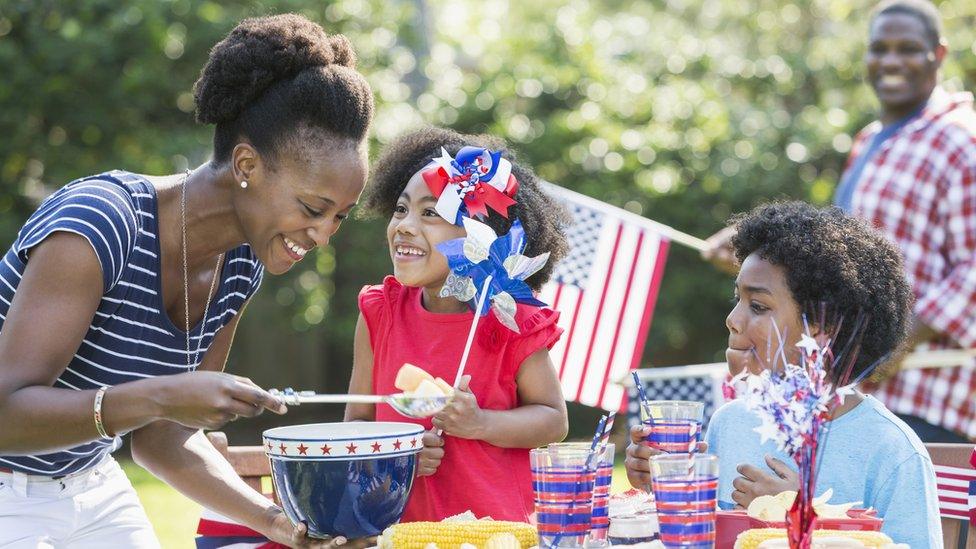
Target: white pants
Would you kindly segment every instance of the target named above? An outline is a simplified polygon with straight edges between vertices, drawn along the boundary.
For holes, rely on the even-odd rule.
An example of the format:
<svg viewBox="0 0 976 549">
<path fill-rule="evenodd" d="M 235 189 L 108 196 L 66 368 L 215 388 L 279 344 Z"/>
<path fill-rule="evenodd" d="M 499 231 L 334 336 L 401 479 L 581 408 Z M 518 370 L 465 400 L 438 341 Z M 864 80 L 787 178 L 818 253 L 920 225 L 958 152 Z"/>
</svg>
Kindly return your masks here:
<svg viewBox="0 0 976 549">
<path fill-rule="evenodd" d="M 97 465 L 87 470 L 55 480 L 45 476 L 0 472 L 0 549 L 89 549 L 110 547 L 114 549 L 156 549 L 160 547 L 154 532 L 131 484 L 115 460 L 108 456 Z"/>
</svg>

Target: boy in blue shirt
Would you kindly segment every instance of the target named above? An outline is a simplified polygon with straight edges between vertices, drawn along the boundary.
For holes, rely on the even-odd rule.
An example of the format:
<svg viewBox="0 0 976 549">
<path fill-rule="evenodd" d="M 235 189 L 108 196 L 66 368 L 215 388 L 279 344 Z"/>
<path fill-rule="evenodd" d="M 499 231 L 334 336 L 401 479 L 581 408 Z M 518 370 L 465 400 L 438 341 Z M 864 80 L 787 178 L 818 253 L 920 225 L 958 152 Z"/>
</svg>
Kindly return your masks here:
<svg viewBox="0 0 976 549">
<path fill-rule="evenodd" d="M 734 307 L 725 320 L 730 334 L 726 356 L 732 375 L 747 369 L 755 374 L 778 362 L 771 354 L 779 349 L 773 324 L 785 337 L 783 349 L 792 363 L 798 363 L 799 353 L 794 345 L 803 331 L 802 317 L 817 318 L 816 309 L 823 303 L 844 320 L 836 338 L 839 348 L 851 338 L 858 313 L 866 314 L 869 320 L 860 340 L 860 350 L 854 366 L 854 377 L 899 348 L 906 332 L 912 297 L 897 250 L 875 230 L 835 208 L 819 209 L 801 202 L 764 205 L 737 220 L 733 247 L 741 268 L 735 284 Z M 874 398 L 856 391 L 834 410 L 821 443 L 816 495 L 833 488 L 832 503 L 856 501 L 877 510 L 884 523 L 882 530 L 896 542 L 918 549 L 941 547 L 942 538 L 934 468 L 924 446 L 911 429 Z M 700 451 L 708 450 L 719 457 L 719 507 L 747 506 L 756 496 L 797 489 L 799 484 L 794 462 L 771 443 L 762 444 L 756 431 L 761 420 L 740 401 L 729 402 L 714 413 Z M 647 433 L 639 425 L 631 431 L 632 444 L 628 447 L 626 463 L 629 481 L 636 487 L 649 484 L 648 457 L 656 452 L 640 442 Z"/>
</svg>

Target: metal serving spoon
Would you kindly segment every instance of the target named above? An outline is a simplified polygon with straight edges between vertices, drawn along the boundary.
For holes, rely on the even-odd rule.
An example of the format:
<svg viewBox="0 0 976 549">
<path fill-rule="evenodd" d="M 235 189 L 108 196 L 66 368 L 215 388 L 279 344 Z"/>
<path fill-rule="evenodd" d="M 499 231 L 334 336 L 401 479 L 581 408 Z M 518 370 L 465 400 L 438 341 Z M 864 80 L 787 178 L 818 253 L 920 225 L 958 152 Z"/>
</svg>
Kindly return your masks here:
<svg viewBox="0 0 976 549">
<path fill-rule="evenodd" d="M 323 403 L 358 403 L 371 404 L 386 403 L 403 416 L 414 418 L 424 418 L 432 416 L 442 410 L 451 399 L 447 396 L 416 396 L 399 393 L 391 395 L 337 394 L 317 394 L 313 391 L 295 391 L 289 387 L 283 390 L 269 389 L 269 393 L 282 399 L 286 405 L 316 404 Z"/>
</svg>

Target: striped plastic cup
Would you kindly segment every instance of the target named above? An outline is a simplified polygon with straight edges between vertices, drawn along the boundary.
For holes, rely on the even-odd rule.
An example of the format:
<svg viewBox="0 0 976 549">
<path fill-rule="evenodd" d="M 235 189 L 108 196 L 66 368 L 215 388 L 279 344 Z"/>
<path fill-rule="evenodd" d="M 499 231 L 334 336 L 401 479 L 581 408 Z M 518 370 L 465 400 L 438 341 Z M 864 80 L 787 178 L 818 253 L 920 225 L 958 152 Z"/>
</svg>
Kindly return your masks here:
<svg viewBox="0 0 976 549">
<path fill-rule="evenodd" d="M 703 416 L 704 404 L 700 402 L 688 401 L 649 401 L 646 406 L 641 406 L 642 420 L 644 425 L 651 429 L 645 440 L 645 444 L 666 453 L 694 453 L 700 439 Z"/>
<path fill-rule="evenodd" d="M 609 516 L 609 508 L 610 490 L 615 453 L 615 447 L 613 443 L 608 443 L 604 448 L 594 459 L 593 463 L 596 468 L 596 474 L 593 492 L 593 500 L 591 518 L 590 540 L 601 541 L 607 541 L 610 521 Z M 588 451 L 591 443 L 583 442 L 570 442 L 568 443 L 554 443 L 547 445 L 550 453 L 558 453 L 562 451 Z"/>
<path fill-rule="evenodd" d="M 593 495 L 596 474 L 594 469 L 587 469 L 587 459 L 590 454 L 588 447 L 581 451 L 567 449 L 559 452 L 550 452 L 548 448 L 530 449 L 530 458 L 537 528 L 540 549 L 583 547 L 591 527 Z"/>
<path fill-rule="evenodd" d="M 718 479 L 718 458 L 713 455 L 699 454 L 691 456 L 685 454 L 663 455 L 650 457 L 651 474 L 660 531 L 660 537 L 666 548 L 699 549 L 713 549 L 715 542 L 716 512 Z"/>
</svg>

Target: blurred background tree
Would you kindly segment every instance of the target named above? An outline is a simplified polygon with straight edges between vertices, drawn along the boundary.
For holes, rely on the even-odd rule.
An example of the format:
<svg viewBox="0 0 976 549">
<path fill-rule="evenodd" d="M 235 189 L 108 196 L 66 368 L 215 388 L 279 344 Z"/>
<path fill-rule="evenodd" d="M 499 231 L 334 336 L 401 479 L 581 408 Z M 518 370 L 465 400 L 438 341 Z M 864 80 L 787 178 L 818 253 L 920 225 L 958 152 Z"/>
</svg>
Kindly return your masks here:
<svg viewBox="0 0 976 549">
<path fill-rule="evenodd" d="M 74 178 L 115 168 L 154 174 L 178 172 L 208 159 L 212 128 L 194 125 L 191 88 L 209 51 L 242 17 L 297 11 L 352 40 L 379 104 L 371 144 L 373 154 L 399 132 L 426 122 L 503 136 L 544 178 L 704 238 L 722 226 L 729 215 L 778 196 L 828 203 L 856 131 L 872 119 L 877 104 L 861 76 L 870 0 L 536 0 L 532 2 L 391 0 L 282 0 L 221 2 L 180 0 L 5 0 L 0 5 L 0 245 L 6 247 L 41 198 Z M 358 289 L 390 272 L 381 221 L 348 223 L 329 249 L 319 250 L 283 277 L 268 277 L 241 324 L 228 369 L 265 385 L 343 392 L 348 382 Z M 731 279 L 706 266 L 694 252 L 673 245 L 644 358 L 645 365 L 672 365 L 722 360 Z M 951 51 L 943 72 L 949 89 L 972 89 L 976 83 L 976 4 L 970 0 L 938 1 Z M 262 428 L 282 419 L 266 417 L 229 426 L 233 442 L 254 442 Z M 295 409 L 287 422 L 338 419 L 340 408 Z M 590 428 L 592 410 L 572 409 L 578 435 Z"/>
</svg>

